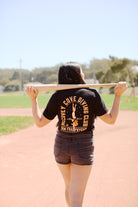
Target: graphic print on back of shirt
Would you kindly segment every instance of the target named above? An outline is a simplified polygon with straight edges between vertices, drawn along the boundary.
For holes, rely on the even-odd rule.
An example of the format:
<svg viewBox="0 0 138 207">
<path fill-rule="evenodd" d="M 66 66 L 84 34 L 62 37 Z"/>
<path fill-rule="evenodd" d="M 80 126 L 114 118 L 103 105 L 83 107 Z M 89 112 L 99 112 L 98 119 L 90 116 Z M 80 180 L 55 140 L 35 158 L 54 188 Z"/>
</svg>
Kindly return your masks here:
<svg viewBox="0 0 138 207">
<path fill-rule="evenodd" d="M 63 102 L 61 106 L 61 131 L 71 133 L 78 133 L 87 130 L 89 117 L 89 111 L 87 102 L 81 97 L 73 96 L 69 96 L 71 97 L 66 98 Z"/>
</svg>

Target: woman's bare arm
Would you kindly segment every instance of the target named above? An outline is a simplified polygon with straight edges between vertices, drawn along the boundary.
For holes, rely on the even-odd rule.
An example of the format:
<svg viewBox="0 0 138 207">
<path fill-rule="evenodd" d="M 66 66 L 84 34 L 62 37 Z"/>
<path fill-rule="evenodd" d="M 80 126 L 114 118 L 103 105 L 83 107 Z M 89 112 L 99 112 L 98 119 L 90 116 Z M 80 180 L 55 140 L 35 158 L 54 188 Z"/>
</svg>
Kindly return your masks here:
<svg viewBox="0 0 138 207">
<path fill-rule="evenodd" d="M 127 86 L 126 82 L 119 82 L 115 88 L 114 90 L 115 92 L 115 96 L 112 108 L 111 109 L 111 110 L 102 116 L 99 117 L 100 119 L 106 123 L 110 124 L 114 124 L 117 118 L 119 111 L 120 104 L 120 100 L 121 96 L 127 88 Z"/>
<path fill-rule="evenodd" d="M 43 115 L 40 111 L 37 100 L 38 93 L 37 89 L 36 89 L 33 87 L 27 87 L 26 92 L 28 96 L 29 96 L 31 100 L 32 110 L 33 117 L 35 122 L 38 127 L 42 127 L 48 124 L 51 120 L 50 120 L 46 118 Z"/>
</svg>

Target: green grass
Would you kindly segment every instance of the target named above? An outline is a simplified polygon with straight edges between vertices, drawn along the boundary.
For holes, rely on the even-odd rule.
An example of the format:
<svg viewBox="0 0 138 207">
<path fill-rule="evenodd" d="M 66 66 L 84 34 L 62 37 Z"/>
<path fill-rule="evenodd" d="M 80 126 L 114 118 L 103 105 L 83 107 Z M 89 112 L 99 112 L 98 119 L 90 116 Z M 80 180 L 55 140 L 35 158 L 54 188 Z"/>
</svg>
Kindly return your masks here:
<svg viewBox="0 0 138 207">
<path fill-rule="evenodd" d="M 4 94 L 0 95 L 0 108 L 30 108 L 31 106 L 30 98 L 25 94 L 10 93 L 8 94 Z M 42 93 L 38 95 L 38 101 L 40 108 L 45 107 L 48 101 L 51 96 L 52 93 L 44 94 L 46 93 Z"/>
<path fill-rule="evenodd" d="M 133 97 L 129 96 L 123 96 L 121 97 L 120 106 L 120 110 L 131 110 L 135 111 L 138 110 L 138 96 L 137 98 L 136 96 L 134 101 Z M 113 103 L 114 97 L 114 95 L 112 94 L 103 94 L 101 95 L 107 107 L 107 108 L 111 108 Z"/>
<path fill-rule="evenodd" d="M 29 98 L 26 94 L 14 93 L 12 93 L 7 94 L 1 94 L 0 97 L 0 108 L 29 108 L 31 107 L 31 103 Z M 123 110 L 138 110 L 138 97 L 135 98 L 135 101 L 134 101 L 132 96 L 122 96 L 121 99 L 120 109 Z M 46 105 L 48 101 L 51 96 L 52 93 L 40 93 L 38 96 L 38 100 L 39 106 L 40 108 L 44 108 Z M 114 96 L 113 94 L 101 94 L 102 97 L 105 102 L 106 106 L 109 108 L 111 108 L 113 102 Z"/>
<path fill-rule="evenodd" d="M 32 117 L 22 117 L 10 116 L 8 117 L 0 117 L 0 136 L 3 135 L 9 134 L 20 130 L 21 129 L 27 128 L 27 127 L 31 126 L 34 122 Z"/>
</svg>

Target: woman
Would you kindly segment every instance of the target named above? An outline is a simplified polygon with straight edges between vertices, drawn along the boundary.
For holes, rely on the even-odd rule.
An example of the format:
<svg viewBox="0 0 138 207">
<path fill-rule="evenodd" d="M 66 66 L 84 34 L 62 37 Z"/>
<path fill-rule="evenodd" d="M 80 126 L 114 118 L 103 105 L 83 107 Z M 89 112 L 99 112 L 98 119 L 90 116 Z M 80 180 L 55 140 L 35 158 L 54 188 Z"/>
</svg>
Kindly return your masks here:
<svg viewBox="0 0 138 207">
<path fill-rule="evenodd" d="M 53 94 L 48 103 L 43 113 L 41 114 L 38 106 L 37 99 L 38 91 L 32 87 L 27 87 L 26 92 L 31 99 L 32 107 L 32 111 L 35 122 L 38 127 L 42 127 L 49 123 L 57 114 L 58 118 L 58 129 L 57 134 L 55 139 L 54 152 L 56 161 L 65 183 L 65 196 L 67 203 L 69 207 L 82 207 L 83 198 L 86 186 L 91 170 L 93 162 L 94 145 L 93 140 L 94 121 L 97 116 L 99 116 L 101 120 L 109 124 L 114 124 L 116 120 L 119 110 L 120 98 L 122 94 L 127 88 L 125 81 L 117 84 L 115 88 L 115 96 L 113 105 L 110 111 L 108 111 L 102 99 L 97 91 L 93 89 L 89 89 L 84 87 L 80 89 L 73 89 L 58 91 Z M 85 84 L 84 76 L 81 68 L 79 64 L 70 62 L 64 65 L 59 68 L 58 81 L 59 84 Z"/>
</svg>

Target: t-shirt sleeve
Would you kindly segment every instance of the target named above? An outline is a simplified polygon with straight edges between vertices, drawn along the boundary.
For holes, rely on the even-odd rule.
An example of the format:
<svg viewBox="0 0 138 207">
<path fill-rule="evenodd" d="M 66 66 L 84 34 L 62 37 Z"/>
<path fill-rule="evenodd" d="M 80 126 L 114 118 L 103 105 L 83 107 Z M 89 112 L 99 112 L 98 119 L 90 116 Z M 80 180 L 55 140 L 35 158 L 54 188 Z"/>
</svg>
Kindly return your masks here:
<svg viewBox="0 0 138 207">
<path fill-rule="evenodd" d="M 54 119 L 57 114 L 57 99 L 55 94 L 53 94 L 50 99 L 44 111 L 43 110 L 43 114 L 47 119 L 51 120 Z"/>
<path fill-rule="evenodd" d="M 98 92 L 96 90 L 95 96 L 96 94 L 95 107 L 95 115 L 97 116 L 101 116 L 107 113 L 108 111 L 108 110 L 102 98 Z"/>
</svg>

